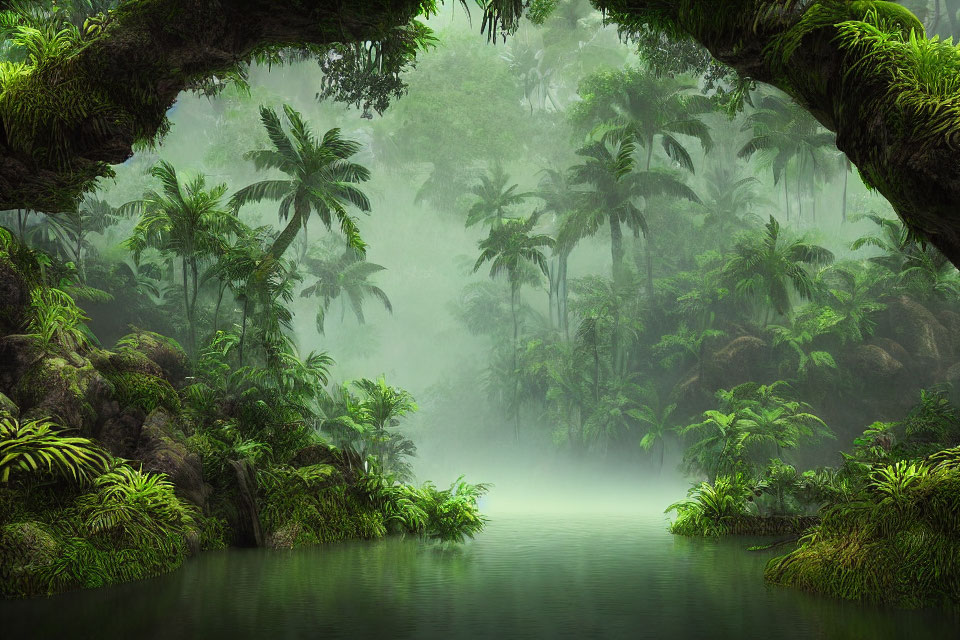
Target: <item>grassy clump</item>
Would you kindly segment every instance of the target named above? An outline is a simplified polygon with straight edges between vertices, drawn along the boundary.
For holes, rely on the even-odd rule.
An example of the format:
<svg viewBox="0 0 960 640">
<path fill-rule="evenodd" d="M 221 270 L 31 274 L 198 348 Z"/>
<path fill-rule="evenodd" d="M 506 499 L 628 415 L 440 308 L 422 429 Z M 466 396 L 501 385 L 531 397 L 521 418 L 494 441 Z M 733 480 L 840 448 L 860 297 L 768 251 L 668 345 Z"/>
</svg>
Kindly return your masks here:
<svg viewBox="0 0 960 640">
<path fill-rule="evenodd" d="M 301 468 L 278 467 L 259 474 L 265 495 L 261 506 L 261 518 L 265 529 L 271 535 L 274 546 L 293 547 L 353 538 L 366 539 L 378 538 L 389 534 L 410 533 L 442 541 L 460 541 L 481 531 L 486 520 L 479 513 L 477 500 L 488 488 L 482 484 L 473 485 L 458 479 L 449 489 L 439 490 L 429 482 L 419 487 L 394 481 L 393 477 L 375 472 L 363 474 L 353 486 L 345 484 L 336 470 L 329 465 L 319 464 Z"/>
<path fill-rule="evenodd" d="M 771 582 L 847 599 L 909 607 L 932 606 L 960 602 L 960 484 L 960 448 L 953 448 L 920 462 L 902 462 L 878 467 L 870 474 L 863 490 L 847 502 L 834 504 L 824 510 L 822 523 L 803 539 L 796 550 L 770 561 L 764 575 Z"/>
<path fill-rule="evenodd" d="M 719 536 L 729 534 L 735 518 L 747 512 L 747 497 L 753 494 L 743 473 L 726 476 L 719 476 L 713 483 L 703 482 L 689 490 L 687 498 L 669 506 L 665 512 L 676 511 L 677 517 L 670 527 L 671 533 L 688 536 Z"/>
</svg>

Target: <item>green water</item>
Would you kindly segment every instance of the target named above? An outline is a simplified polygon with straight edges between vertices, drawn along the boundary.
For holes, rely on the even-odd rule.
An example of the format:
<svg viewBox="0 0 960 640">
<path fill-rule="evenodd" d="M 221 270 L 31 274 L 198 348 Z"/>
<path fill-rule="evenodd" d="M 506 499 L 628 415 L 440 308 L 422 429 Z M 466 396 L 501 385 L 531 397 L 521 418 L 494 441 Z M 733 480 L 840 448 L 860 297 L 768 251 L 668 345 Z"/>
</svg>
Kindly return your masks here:
<svg viewBox="0 0 960 640">
<path fill-rule="evenodd" d="M 750 540 L 701 541 L 676 538 L 665 532 L 664 517 L 654 511 L 629 513 L 594 510 L 568 514 L 494 511 L 488 529 L 474 541 L 453 549 L 409 539 L 346 543 L 293 551 L 233 550 L 203 554 L 172 574 L 144 582 L 36 600 L 0 603 L 0 625 L 6 638 L 240 639 L 307 638 L 809 638 L 956 638 L 957 619 L 946 613 L 883 611 L 766 586 L 760 577 L 767 554 L 744 551 Z"/>
</svg>

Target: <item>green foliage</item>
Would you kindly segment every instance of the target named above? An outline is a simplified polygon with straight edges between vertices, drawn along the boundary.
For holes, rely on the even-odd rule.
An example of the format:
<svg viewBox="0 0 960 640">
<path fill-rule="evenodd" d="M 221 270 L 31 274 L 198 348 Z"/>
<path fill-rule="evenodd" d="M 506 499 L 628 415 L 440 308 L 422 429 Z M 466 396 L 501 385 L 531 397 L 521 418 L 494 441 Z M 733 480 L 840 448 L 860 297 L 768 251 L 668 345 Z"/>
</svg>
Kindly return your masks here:
<svg viewBox="0 0 960 640">
<path fill-rule="evenodd" d="M 719 475 L 713 483 L 703 482 L 689 490 L 687 499 L 670 505 L 665 512 L 676 511 L 677 517 L 670 527 L 671 533 L 689 536 L 717 536 L 726 534 L 732 519 L 747 512 L 747 498 L 752 496 L 753 492 L 747 477 L 742 474 L 736 474 L 731 476 Z"/>
<path fill-rule="evenodd" d="M 486 484 L 469 484 L 460 477 L 448 489 L 439 490 L 431 483 L 427 482 L 419 488 L 417 504 L 426 514 L 426 524 L 424 529 L 427 536 L 443 542 L 460 542 L 466 537 L 471 538 L 482 530 L 486 519 L 479 512 L 478 500 L 490 487 Z"/>
<path fill-rule="evenodd" d="M 122 407 L 132 406 L 140 409 L 148 414 L 158 408 L 163 407 L 174 413 L 179 413 L 181 406 L 180 399 L 175 389 L 165 379 L 145 373 L 131 372 L 106 372 L 106 377 L 115 385 L 116 397 Z"/>
<path fill-rule="evenodd" d="M 62 435 L 58 426 L 47 420 L 33 420 L 21 423 L 15 418 L 3 415 L 0 419 L 0 482 L 28 482 L 36 476 L 46 473 L 80 484 L 86 483 L 109 466 L 109 456 L 88 438 Z"/>
<path fill-rule="evenodd" d="M 369 180 L 370 174 L 366 168 L 349 160 L 361 149 L 358 143 L 342 137 L 339 129 L 330 129 L 318 141 L 300 114 L 288 105 L 283 105 L 283 111 L 290 133 L 285 130 L 277 113 L 263 106 L 260 112 L 262 123 L 274 149 L 251 150 L 245 157 L 253 162 L 257 170 L 272 169 L 281 171 L 289 177 L 285 180 L 264 180 L 240 189 L 230 198 L 231 206 L 236 210 L 246 204 L 265 200 L 280 200 L 279 218 L 289 221 L 268 252 L 273 260 L 279 260 L 314 211 L 328 230 L 335 218 L 348 246 L 363 255 L 365 246 L 355 222 L 346 209 L 350 204 L 363 212 L 370 212 L 370 201 L 355 184 Z"/>
<path fill-rule="evenodd" d="M 31 301 L 30 308 L 31 313 L 27 328 L 30 336 L 35 338 L 39 347 L 47 352 L 62 350 L 69 352 L 82 350 L 89 347 L 89 333 L 84 324 L 88 319 L 70 295 L 59 289 L 39 286 L 33 289 L 30 294 Z"/>
<path fill-rule="evenodd" d="M 877 468 L 870 476 L 865 488 L 854 500 L 834 504 L 824 509 L 822 523 L 806 536 L 795 551 L 771 560 L 764 574 L 770 581 L 848 599 L 910 607 L 934 606 L 957 601 L 960 596 L 960 550 L 954 533 L 960 522 L 960 475 L 957 468 L 955 451 L 946 451 L 937 459 L 926 462 L 901 463 Z"/>
<path fill-rule="evenodd" d="M 122 463 L 97 477 L 93 482 L 92 491 L 79 497 L 77 501 L 77 512 L 87 536 L 108 541 L 117 546 L 145 547 L 179 537 L 192 530 L 199 515 L 193 507 L 176 497 L 172 483 L 161 474 L 144 473 Z"/>
</svg>

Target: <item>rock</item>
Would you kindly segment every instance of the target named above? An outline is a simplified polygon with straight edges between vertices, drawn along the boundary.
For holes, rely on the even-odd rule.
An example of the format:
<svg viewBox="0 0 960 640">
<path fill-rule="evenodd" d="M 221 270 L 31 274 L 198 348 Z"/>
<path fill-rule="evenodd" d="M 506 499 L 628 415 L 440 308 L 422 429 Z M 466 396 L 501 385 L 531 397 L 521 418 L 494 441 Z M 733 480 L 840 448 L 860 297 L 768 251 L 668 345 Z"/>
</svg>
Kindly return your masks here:
<svg viewBox="0 0 960 640">
<path fill-rule="evenodd" d="M 357 471 L 363 468 L 363 461 L 357 453 L 351 449 L 337 449 L 321 444 L 315 444 L 300 449 L 289 462 L 292 467 L 307 467 L 320 464 L 333 466 L 339 473 L 340 479 L 344 479 L 348 482 L 353 482 Z"/>
<path fill-rule="evenodd" d="M 188 449 L 175 418 L 164 409 L 160 408 L 150 413 L 144 421 L 140 430 L 137 446 L 131 458 L 142 462 L 143 469 L 147 471 L 166 474 L 174 485 L 178 495 L 203 509 L 205 505 L 210 489 L 203 481 L 202 465 L 199 456 Z"/>
<path fill-rule="evenodd" d="M 703 387 L 711 392 L 721 388 L 728 389 L 746 382 L 765 382 L 770 376 L 771 351 L 766 342 L 754 336 L 747 335 L 736 338 L 714 353 L 705 357 L 703 365 Z"/>
<path fill-rule="evenodd" d="M 888 302 L 885 317 L 878 328 L 877 336 L 889 338 L 902 345 L 918 362 L 920 366 L 936 368 L 943 359 L 953 358 L 953 340 L 948 331 L 929 310 L 908 296 L 899 296 Z"/>
<path fill-rule="evenodd" d="M 25 419 L 49 418 L 68 428 L 76 429 L 87 435 L 95 434 L 98 424 L 108 415 L 114 393 L 113 385 L 97 371 L 89 360 L 76 356 L 68 360 L 62 357 L 46 357 L 34 363 L 22 376 L 13 390 L 13 399 L 18 404 Z"/>
<path fill-rule="evenodd" d="M 234 537 L 234 544 L 241 546 L 254 547 L 264 546 L 264 538 L 260 522 L 258 502 L 256 497 L 258 485 L 255 469 L 247 460 L 229 460 L 228 462 L 234 471 L 236 483 L 233 504 L 233 512 L 228 514 L 228 518 Z"/>
<path fill-rule="evenodd" d="M 858 377 L 868 380 L 874 380 L 891 381 L 899 375 L 905 366 L 885 350 L 874 344 L 863 344 L 857 346 L 853 351 L 849 365 L 856 371 Z"/>
<path fill-rule="evenodd" d="M 183 386 L 191 370 L 189 360 L 185 353 L 178 343 L 172 339 L 153 332 L 138 329 L 122 338 L 117 342 L 116 349 L 118 354 L 126 354 L 118 357 L 132 359 L 128 350 L 141 354 L 160 367 L 163 376 L 176 388 Z M 152 373 L 144 370 L 139 373 Z"/>
<path fill-rule="evenodd" d="M 40 522 L 24 521 L 4 526 L 0 531 L 0 595 L 7 597 L 19 597 L 37 595 L 46 593 L 46 586 L 40 578 L 40 569 L 54 561 L 58 556 L 60 544 Z"/>
<path fill-rule="evenodd" d="M 888 338 L 881 337 L 872 339 L 869 343 L 878 346 L 906 367 L 910 368 L 915 364 L 913 358 L 905 348 L 899 343 Z"/>
<path fill-rule="evenodd" d="M 121 410 L 118 403 L 114 401 L 107 416 L 92 435 L 113 455 L 122 458 L 133 459 L 139 446 L 142 428 L 145 418 L 145 413 L 136 407 L 128 407 Z"/>
<path fill-rule="evenodd" d="M 30 289 L 6 253 L 0 253 L 0 334 L 15 333 L 21 328 L 26 318 L 26 312 L 30 299 L 29 293 Z"/>
<path fill-rule="evenodd" d="M 19 416 L 19 409 L 15 403 L 2 393 L 0 393 L 0 416 L 10 416 L 15 418 Z"/>
</svg>

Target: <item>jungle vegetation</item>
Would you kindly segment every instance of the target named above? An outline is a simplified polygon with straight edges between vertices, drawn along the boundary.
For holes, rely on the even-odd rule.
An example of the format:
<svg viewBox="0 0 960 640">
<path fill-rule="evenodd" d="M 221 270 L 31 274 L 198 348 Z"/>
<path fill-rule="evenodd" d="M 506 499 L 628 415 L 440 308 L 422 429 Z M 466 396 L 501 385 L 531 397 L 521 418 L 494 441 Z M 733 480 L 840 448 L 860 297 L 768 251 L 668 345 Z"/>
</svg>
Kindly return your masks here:
<svg viewBox="0 0 960 640">
<path fill-rule="evenodd" d="M 349 37 L 287 24 L 299 46 L 278 48 L 261 34 L 204 33 L 209 40 L 233 38 L 248 66 L 145 78 L 124 92 L 112 86 L 54 119 L 52 105 L 11 106 L 68 59 L 87 75 L 90 56 L 116 57 L 111 43 L 149 23 L 139 2 L 4 3 L 0 117 L 17 163 L 48 172 L 3 188 L 0 245 L 0 556 L 4 596 L 33 595 L 138 578 L 174 568 L 191 552 L 230 544 L 287 547 L 406 532 L 454 542 L 483 529 L 478 500 L 488 486 L 456 480 L 448 490 L 415 481 L 418 444 L 434 458 L 455 447 L 592 460 L 658 475 L 680 471 L 693 483 L 688 498 L 669 506 L 676 535 L 791 534 L 797 544 L 766 568 L 769 581 L 858 600 L 920 606 L 960 601 L 956 542 L 960 387 L 960 288 L 953 235 L 940 208 L 951 183 L 949 153 L 956 88 L 945 75 L 958 60 L 955 46 L 920 32 L 954 34 L 956 19 L 935 3 L 910 3 L 912 11 L 881 2 L 733 2 L 710 23 L 700 3 L 557 1 L 469 3 L 489 43 L 427 2 L 386 2 Z M 915 180 L 878 156 L 864 116 L 899 122 L 897 145 L 924 150 Z M 707 45 L 750 40 L 743 20 L 770 21 L 769 60 L 714 60 L 684 34 Z M 828 90 L 810 80 L 813 44 L 842 57 L 845 67 Z M 178 43 L 202 71 L 211 63 L 187 44 L 197 25 L 177 24 Z M 81 119 L 112 118 L 117 126 L 77 132 Z M 839 94 L 864 96 L 859 103 L 833 108 Z"/>
</svg>

